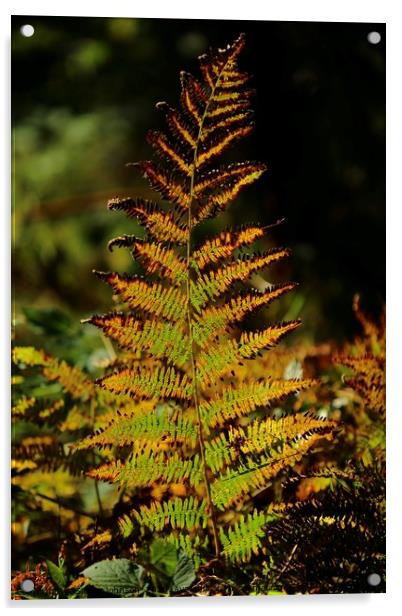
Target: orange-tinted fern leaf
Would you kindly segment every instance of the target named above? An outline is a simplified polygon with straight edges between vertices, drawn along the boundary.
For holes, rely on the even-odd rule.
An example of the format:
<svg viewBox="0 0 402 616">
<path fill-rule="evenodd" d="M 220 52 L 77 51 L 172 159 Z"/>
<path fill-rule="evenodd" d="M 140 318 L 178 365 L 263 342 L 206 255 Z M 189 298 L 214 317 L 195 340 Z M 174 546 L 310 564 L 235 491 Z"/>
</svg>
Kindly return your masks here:
<svg viewBox="0 0 402 616">
<path fill-rule="evenodd" d="M 201 203 L 195 217 L 196 223 L 216 214 L 219 211 L 225 209 L 230 202 L 236 198 L 243 187 L 250 184 L 259 179 L 266 169 L 264 164 L 251 163 L 246 165 L 230 165 L 226 173 L 224 171 L 218 180 L 218 173 L 208 177 L 204 177 L 199 184 L 199 196 L 196 185 L 195 194 Z"/>
<path fill-rule="evenodd" d="M 263 163 L 249 162 L 244 162 L 242 163 L 234 163 L 220 166 L 217 168 L 205 173 L 197 174 L 197 178 L 194 187 L 194 195 L 199 198 L 205 197 L 205 195 L 209 195 L 216 188 L 220 189 L 224 182 L 236 180 L 241 180 L 255 173 L 266 171 L 266 167 Z"/>
<path fill-rule="evenodd" d="M 307 438 L 313 434 L 320 434 L 338 431 L 340 425 L 332 420 L 324 419 L 308 413 L 297 413 L 278 418 L 269 417 L 261 420 L 255 419 L 244 428 L 240 426 L 229 426 L 228 430 L 221 433 L 207 444 L 206 455 L 208 465 L 214 473 L 227 466 L 232 466 L 235 461 L 245 460 L 245 456 L 264 453 L 274 456 L 274 452 L 280 452 L 286 443 L 292 446 L 299 443 L 301 439 Z"/>
<path fill-rule="evenodd" d="M 133 246 L 133 257 L 139 260 L 149 274 L 160 274 L 173 282 L 179 284 L 185 280 L 187 275 L 187 269 L 185 260 L 177 256 L 175 251 L 152 242 L 136 241 Z"/>
<path fill-rule="evenodd" d="M 222 82 L 227 82 L 234 77 L 237 78 L 237 68 L 233 64 L 243 49 L 245 44 L 245 37 L 242 33 L 234 42 L 233 44 L 229 45 L 224 49 L 211 50 L 199 57 L 202 73 L 205 81 L 211 90 L 216 86 L 217 77 L 221 74 L 223 69 L 225 69 L 225 75 L 222 76 Z M 245 77 L 244 72 L 241 77 Z"/>
<path fill-rule="evenodd" d="M 164 357 L 167 361 L 179 366 L 185 364 L 189 357 L 189 339 L 182 331 L 180 326 L 170 322 L 154 320 L 141 320 L 132 315 L 127 315 L 119 313 L 114 313 L 101 316 L 95 315 L 84 321 L 102 329 L 105 335 L 111 338 L 122 348 L 135 351 L 147 351 L 156 358 Z"/>
<path fill-rule="evenodd" d="M 219 50 L 205 55 L 200 58 L 202 72 L 209 91 L 209 97 L 202 117 L 203 129 L 200 134 L 199 146 L 195 162 L 196 169 L 200 169 L 226 150 L 234 141 L 245 136 L 251 132 L 253 125 L 247 112 L 250 97 L 253 92 L 244 89 L 244 85 L 247 80 L 244 73 L 239 80 L 237 74 L 233 83 L 233 73 L 237 71 L 237 57 L 244 45 L 244 37 L 240 37 L 234 43 L 223 50 Z"/>
<path fill-rule="evenodd" d="M 154 453 L 150 452 L 134 454 L 125 462 L 118 460 L 104 465 L 87 473 L 89 476 L 102 481 L 106 481 L 112 483 L 122 483 L 127 487 L 143 487 L 150 486 L 158 481 L 173 483 L 187 481 L 190 485 L 195 486 L 199 485 L 203 478 L 202 468 L 200 464 L 199 456 L 195 455 L 193 459 L 185 459 L 176 452 L 171 453 L 163 452 Z"/>
<path fill-rule="evenodd" d="M 211 163 L 212 160 L 222 154 L 235 142 L 245 137 L 251 133 L 254 127 L 254 123 L 244 121 L 237 127 L 228 131 L 224 127 L 209 135 L 208 139 L 199 150 L 196 161 L 196 167 L 198 171 L 206 165 Z M 225 124 L 229 123 L 229 119 L 228 119 Z"/>
<path fill-rule="evenodd" d="M 156 108 L 160 110 L 164 114 L 171 132 L 173 136 L 181 142 L 184 148 L 186 146 L 192 149 L 196 146 L 197 132 L 194 128 L 178 110 L 174 109 L 165 102 L 160 102 L 156 104 Z"/>
<path fill-rule="evenodd" d="M 220 425 L 225 425 L 228 420 L 247 415 L 259 407 L 276 403 L 290 394 L 294 394 L 301 390 L 314 386 L 316 381 L 309 379 L 295 380 L 267 380 L 240 384 L 236 387 L 231 386 L 226 389 L 223 394 L 215 396 L 208 402 L 202 404 L 200 409 L 205 425 L 209 425 L 212 427 Z"/>
<path fill-rule="evenodd" d="M 197 132 L 191 124 L 191 123 L 186 120 L 181 113 L 163 101 L 156 104 L 156 108 L 162 111 L 164 114 L 173 137 L 177 138 L 181 143 L 183 148 L 188 147 L 192 149 L 194 148 L 197 140 Z"/>
<path fill-rule="evenodd" d="M 197 317 L 193 327 L 196 339 L 203 345 L 208 339 L 216 335 L 228 326 L 240 321 L 247 315 L 263 306 L 267 306 L 273 301 L 293 289 L 297 285 L 294 283 L 288 283 L 283 285 L 279 285 L 270 290 L 262 292 L 257 291 L 240 294 L 234 297 L 222 306 L 205 308 Z"/>
<path fill-rule="evenodd" d="M 319 442 L 323 439 L 332 440 L 334 431 L 332 426 L 324 423 L 322 427 L 302 433 L 293 441 L 287 441 L 278 448 L 272 450 L 267 454 L 261 456 L 259 460 L 255 462 L 252 457 L 235 468 L 229 468 L 211 485 L 212 500 L 218 508 L 223 509 L 235 502 L 245 494 L 264 488 L 282 471 L 296 464 Z"/>
<path fill-rule="evenodd" d="M 141 199 L 124 198 L 124 199 L 115 198 L 108 202 L 109 209 L 116 211 L 124 211 L 129 217 L 138 219 L 144 226 L 147 230 L 149 234 L 159 241 L 164 242 L 170 242 L 176 244 L 183 244 L 186 242 L 188 235 L 186 228 L 176 222 L 174 217 L 171 213 L 163 212 L 157 204 Z"/>
<path fill-rule="evenodd" d="M 174 144 L 170 142 L 168 138 L 164 133 L 157 131 L 148 131 L 147 138 L 149 142 L 153 147 L 158 156 L 163 160 L 175 171 L 185 176 L 190 176 L 192 171 L 191 164 L 186 159 L 185 152 L 181 151 L 176 143 Z"/>
<path fill-rule="evenodd" d="M 203 129 L 201 137 L 201 143 L 205 142 L 210 139 L 220 131 L 223 129 L 232 130 L 244 124 L 250 124 L 254 114 L 252 110 L 245 108 L 244 110 L 240 110 L 236 113 L 231 114 L 227 117 L 223 116 L 213 121 L 206 122 L 206 125 Z"/>
<path fill-rule="evenodd" d="M 144 415 L 118 416 L 102 429 L 93 434 L 86 437 L 73 446 L 77 450 L 115 446 L 122 447 L 128 445 L 133 445 L 136 451 L 157 452 L 164 448 L 171 449 L 176 444 L 180 445 L 184 442 L 190 446 L 194 446 L 197 439 L 196 429 L 191 420 L 181 414 L 175 418 L 157 414 L 152 411 Z"/>
<path fill-rule="evenodd" d="M 360 376 L 367 378 L 371 378 L 374 380 L 380 380 L 384 378 L 384 362 L 378 361 L 380 359 L 369 354 L 367 354 L 359 357 L 343 356 L 338 356 L 334 358 L 336 363 L 339 363 L 353 370 Z"/>
<path fill-rule="evenodd" d="M 143 175 L 149 182 L 152 189 L 160 193 L 163 199 L 178 205 L 184 211 L 188 210 L 189 200 L 189 186 L 187 186 L 188 181 L 171 173 L 167 173 L 156 165 L 151 161 L 141 161 L 132 165 L 139 168 Z"/>
<path fill-rule="evenodd" d="M 73 399 L 81 398 L 85 400 L 93 397 L 95 392 L 92 380 L 89 379 L 78 367 L 72 366 L 63 361 L 52 359 L 45 367 L 43 371 L 44 376 L 51 381 L 56 381 L 62 385 L 64 391 L 70 394 Z"/>
<path fill-rule="evenodd" d="M 199 129 L 204 113 L 208 98 L 201 84 L 189 73 L 182 71 L 180 75 L 181 83 L 181 104 L 187 116 L 196 129 Z"/>
<path fill-rule="evenodd" d="M 176 287 L 166 288 L 158 283 L 148 283 L 137 277 L 120 276 L 116 273 L 111 273 L 95 272 L 97 276 L 109 284 L 122 301 L 127 303 L 131 310 L 140 309 L 154 315 L 163 317 L 171 321 L 177 321 L 183 317 L 185 313 L 185 297 Z"/>
<path fill-rule="evenodd" d="M 194 251 L 192 257 L 198 269 L 202 271 L 205 268 L 233 255 L 234 251 L 239 248 L 250 245 L 257 239 L 263 237 L 264 231 L 261 227 L 255 226 L 248 226 L 235 231 L 226 230 L 222 232 L 218 235 L 202 244 L 198 249 Z"/>
<path fill-rule="evenodd" d="M 261 331 L 249 332 L 243 332 L 238 340 L 228 339 L 224 341 L 217 340 L 216 344 L 211 344 L 205 351 L 201 352 L 197 359 L 197 371 L 200 383 L 204 385 L 209 384 L 226 372 L 230 371 L 234 364 L 244 359 L 250 359 L 256 356 L 261 350 L 270 348 L 274 346 L 287 334 L 294 330 L 300 325 L 301 321 L 292 321 L 281 324 L 271 326 Z"/>
<path fill-rule="evenodd" d="M 198 311 L 203 307 L 211 300 L 225 292 L 235 281 L 246 281 L 252 273 L 290 255 L 290 250 L 281 248 L 275 248 L 261 255 L 246 255 L 229 265 L 207 274 L 201 275 L 196 283 L 192 283 L 191 288 L 191 299 L 194 306 Z"/>
<path fill-rule="evenodd" d="M 192 387 L 192 383 L 186 375 L 171 367 L 166 368 L 162 367 L 158 367 L 154 369 L 147 368 L 139 369 L 135 369 L 128 368 L 116 373 L 98 379 L 96 383 L 105 389 L 115 394 L 126 394 L 135 399 L 149 398 L 162 399 L 176 399 L 187 400 L 191 399 Z"/>
</svg>

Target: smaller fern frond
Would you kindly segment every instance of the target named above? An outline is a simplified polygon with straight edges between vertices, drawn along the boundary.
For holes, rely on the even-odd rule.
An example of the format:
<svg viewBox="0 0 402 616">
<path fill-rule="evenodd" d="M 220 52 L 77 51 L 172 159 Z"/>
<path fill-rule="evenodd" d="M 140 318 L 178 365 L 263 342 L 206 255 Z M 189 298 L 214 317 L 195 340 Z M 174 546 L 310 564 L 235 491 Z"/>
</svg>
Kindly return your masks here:
<svg viewBox="0 0 402 616">
<path fill-rule="evenodd" d="M 250 560 L 253 555 L 258 555 L 263 545 L 263 540 L 266 536 L 266 528 L 270 520 L 274 518 L 275 516 L 254 510 L 253 512 L 246 515 L 242 515 L 235 523 L 226 530 L 220 527 L 220 538 L 223 550 L 223 554 L 228 560 L 236 562 L 246 562 Z"/>
<path fill-rule="evenodd" d="M 19 364 L 23 364 L 27 366 L 43 366 L 47 364 L 49 360 L 49 358 L 44 352 L 33 347 L 28 347 L 16 346 L 13 350 L 12 355 L 13 363 L 17 365 Z"/>
<path fill-rule="evenodd" d="M 308 437 L 315 433 L 321 434 L 336 430 L 338 426 L 337 422 L 317 417 L 313 414 L 297 413 L 298 414 L 285 416 L 278 419 L 269 417 L 265 419 L 252 421 L 246 428 L 230 426 L 227 435 L 222 432 L 215 438 L 208 442 L 206 449 L 206 460 L 212 471 L 216 472 L 226 465 L 231 465 L 235 461 L 254 454 L 278 452 L 284 447 L 285 443 L 297 444 L 301 438 Z"/>
<path fill-rule="evenodd" d="M 191 496 L 185 499 L 176 498 L 172 500 L 152 503 L 149 507 L 143 506 L 137 511 L 132 512 L 134 517 L 141 527 L 145 527 L 152 531 L 161 531 L 165 526 L 170 526 L 174 529 L 184 529 L 191 530 L 194 528 L 206 527 L 208 522 L 207 507 L 207 502 Z"/>
<path fill-rule="evenodd" d="M 333 426 L 323 426 L 319 429 L 310 430 L 300 434 L 295 439 L 287 441 L 278 445 L 278 449 L 272 449 L 260 456 L 255 462 L 251 456 L 245 458 L 245 462 L 240 463 L 237 468 L 229 468 L 212 483 L 211 490 L 212 500 L 219 509 L 223 510 L 244 495 L 266 487 L 274 477 L 287 468 L 292 466 L 302 459 L 312 448 L 316 443 L 323 439 L 333 440 Z"/>
<path fill-rule="evenodd" d="M 57 381 L 62 387 L 65 393 L 70 394 L 73 399 L 79 399 L 86 400 L 95 397 L 95 392 L 94 383 L 85 374 L 80 368 L 70 365 L 63 360 L 59 360 L 47 354 L 43 351 L 30 347 L 15 347 L 13 351 L 13 360 L 15 364 L 22 364 L 26 366 L 36 367 L 40 367 L 44 377 L 50 381 Z"/>
<path fill-rule="evenodd" d="M 30 409 L 34 408 L 36 401 L 37 400 L 33 397 L 22 396 L 12 408 L 11 412 L 12 414 L 12 418 L 18 419 L 23 418 L 26 416 Z"/>
</svg>

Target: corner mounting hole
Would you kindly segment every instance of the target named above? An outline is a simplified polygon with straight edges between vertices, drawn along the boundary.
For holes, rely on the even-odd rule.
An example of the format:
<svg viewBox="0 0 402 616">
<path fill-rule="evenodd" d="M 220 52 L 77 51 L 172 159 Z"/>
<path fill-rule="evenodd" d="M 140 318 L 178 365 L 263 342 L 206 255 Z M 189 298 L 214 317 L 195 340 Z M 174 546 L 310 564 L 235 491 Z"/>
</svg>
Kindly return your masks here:
<svg viewBox="0 0 402 616">
<path fill-rule="evenodd" d="M 376 573 L 373 573 L 368 576 L 367 581 L 370 586 L 378 586 L 381 582 L 381 577 L 380 575 Z"/>
<path fill-rule="evenodd" d="M 35 30 L 33 26 L 29 24 L 24 24 L 26 25 L 21 26 L 20 31 L 22 35 L 23 36 L 28 38 L 33 36 L 35 32 Z"/>
<path fill-rule="evenodd" d="M 25 579 L 21 584 L 20 588 L 25 592 L 32 592 L 34 589 L 35 588 L 34 583 L 31 579 Z"/>
<path fill-rule="evenodd" d="M 370 44 L 377 45 L 381 40 L 381 35 L 380 33 L 376 31 L 371 31 L 373 32 L 369 32 L 367 36 L 367 39 Z"/>
</svg>

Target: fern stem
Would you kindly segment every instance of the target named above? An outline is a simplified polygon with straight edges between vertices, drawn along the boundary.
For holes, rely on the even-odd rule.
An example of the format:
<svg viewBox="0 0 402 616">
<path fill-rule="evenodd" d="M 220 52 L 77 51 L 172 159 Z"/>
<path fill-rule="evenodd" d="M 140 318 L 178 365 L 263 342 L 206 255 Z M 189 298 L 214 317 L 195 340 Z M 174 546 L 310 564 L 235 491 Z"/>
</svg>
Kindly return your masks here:
<svg viewBox="0 0 402 616">
<path fill-rule="evenodd" d="M 193 336 L 192 323 L 191 288 L 190 284 L 191 260 L 191 242 L 192 220 L 192 206 L 194 195 L 194 186 L 196 165 L 198 154 L 198 149 L 206 116 L 222 73 L 225 70 L 226 62 L 219 74 L 207 100 L 203 114 L 201 119 L 198 133 L 194 149 L 194 153 L 192 171 L 190 178 L 190 186 L 188 210 L 188 232 L 186 261 L 187 275 L 186 286 L 187 316 L 190 342 L 193 388 L 193 396 L 197 417 L 198 438 L 208 505 L 210 515 L 214 544 L 215 554 L 218 558 L 220 554 L 220 546 L 215 509 L 212 499 L 207 469 L 205 453 L 205 444 L 202 421 L 200 411 L 199 396 L 196 369 L 196 343 Z"/>
</svg>

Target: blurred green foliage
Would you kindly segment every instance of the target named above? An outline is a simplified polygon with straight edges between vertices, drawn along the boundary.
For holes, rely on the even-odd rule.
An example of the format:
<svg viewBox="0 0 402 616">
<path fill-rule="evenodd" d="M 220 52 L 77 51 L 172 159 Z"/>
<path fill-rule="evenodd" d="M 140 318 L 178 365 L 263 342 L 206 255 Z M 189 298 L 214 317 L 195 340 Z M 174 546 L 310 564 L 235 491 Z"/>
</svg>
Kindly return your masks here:
<svg viewBox="0 0 402 616">
<path fill-rule="evenodd" d="M 248 38 L 244 66 L 254 74 L 257 131 L 236 150 L 236 160 L 254 158 L 267 162 L 270 171 L 256 186 L 246 190 L 218 224 L 222 226 L 257 220 L 267 225 L 284 216 L 287 223 L 271 231 L 272 245 L 290 245 L 295 255 L 288 264 L 276 269 L 277 280 L 296 279 L 301 287 L 271 311 L 272 318 L 303 318 L 304 328 L 298 334 L 316 340 L 351 337 L 355 331 L 351 311 L 352 295 L 358 291 L 373 312 L 381 310 L 385 285 L 384 146 L 385 104 L 385 29 L 384 25 L 186 20 L 41 17 L 17 16 L 12 24 L 13 174 L 14 305 L 18 344 L 29 342 L 23 307 L 62 308 L 79 328 L 79 319 L 109 308 L 108 290 L 91 274 L 91 269 L 135 271 L 135 265 L 124 251 L 107 252 L 107 239 L 120 234 L 137 232 L 135 221 L 129 226 L 121 216 L 107 212 L 105 204 L 109 197 L 149 193 L 145 182 L 125 163 L 151 156 L 145 139 L 146 129 L 163 125 L 153 103 L 164 99 L 174 104 L 178 96 L 177 72 L 182 68 L 197 73 L 196 57 L 210 45 L 224 46 L 243 30 Z M 369 45 L 366 36 L 371 29 L 379 30 L 384 41 L 377 46 Z M 36 27 L 34 37 L 24 39 L 18 28 L 26 22 Z M 208 232 L 215 231 L 217 223 L 210 222 Z"/>
</svg>

